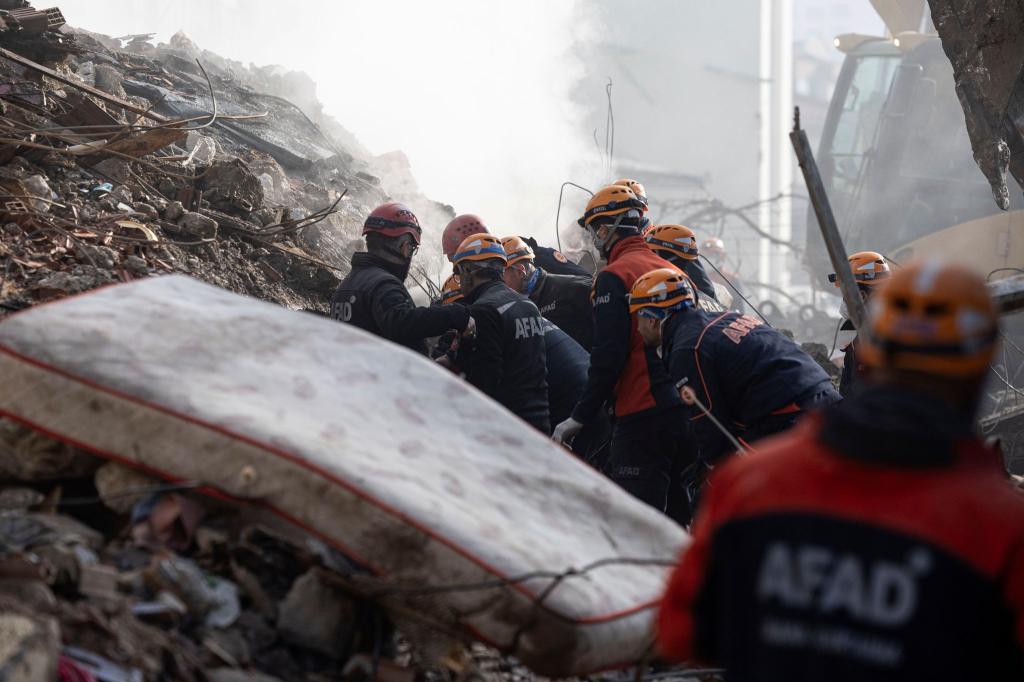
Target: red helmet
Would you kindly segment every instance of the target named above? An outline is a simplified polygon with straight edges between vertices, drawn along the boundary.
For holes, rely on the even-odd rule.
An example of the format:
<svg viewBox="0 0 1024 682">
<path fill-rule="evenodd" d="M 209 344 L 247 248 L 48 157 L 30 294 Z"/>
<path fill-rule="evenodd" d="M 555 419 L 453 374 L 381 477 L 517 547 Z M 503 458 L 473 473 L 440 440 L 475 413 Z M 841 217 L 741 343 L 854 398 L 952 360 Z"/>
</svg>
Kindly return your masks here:
<svg viewBox="0 0 1024 682">
<path fill-rule="evenodd" d="M 478 216 L 471 214 L 465 214 L 455 217 L 444 229 L 442 237 L 442 249 L 445 255 L 451 260 L 461 243 L 469 236 L 482 233 L 489 234 L 489 230 Z"/>
<path fill-rule="evenodd" d="M 397 237 L 402 235 L 409 234 L 413 236 L 417 245 L 419 245 L 422 231 L 417 218 L 405 204 L 391 202 L 378 207 L 365 219 L 362 235 L 366 235 L 370 233 L 376 233 L 391 237 Z"/>
</svg>

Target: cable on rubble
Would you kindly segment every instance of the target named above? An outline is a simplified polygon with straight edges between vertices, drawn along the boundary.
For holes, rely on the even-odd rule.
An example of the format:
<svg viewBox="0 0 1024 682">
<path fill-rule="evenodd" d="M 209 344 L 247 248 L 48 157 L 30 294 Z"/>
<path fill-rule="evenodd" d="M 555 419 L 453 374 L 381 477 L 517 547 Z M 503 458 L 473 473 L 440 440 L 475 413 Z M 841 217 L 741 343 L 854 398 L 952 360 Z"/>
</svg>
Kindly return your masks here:
<svg viewBox="0 0 1024 682">
<path fill-rule="evenodd" d="M 110 500 L 139 495 L 146 495 L 170 492 L 188 491 L 203 487 L 203 483 L 196 481 L 184 481 L 184 482 L 127 488 L 123 490 L 103 496 L 88 496 L 64 498 L 58 501 L 58 506 L 83 506 L 102 503 Z"/>
<path fill-rule="evenodd" d="M 366 595 L 370 597 L 393 596 L 433 596 L 431 595 L 479 591 L 511 586 L 538 579 L 552 579 L 556 585 L 566 578 L 580 576 L 600 568 L 611 565 L 645 565 L 673 567 L 679 563 L 674 559 L 641 558 L 635 557 L 609 557 L 592 562 L 580 568 L 571 567 L 562 571 L 538 570 L 514 576 L 470 583 L 460 583 L 423 587 L 390 586 L 368 591 Z M 544 590 L 549 595 L 551 585 Z"/>
</svg>

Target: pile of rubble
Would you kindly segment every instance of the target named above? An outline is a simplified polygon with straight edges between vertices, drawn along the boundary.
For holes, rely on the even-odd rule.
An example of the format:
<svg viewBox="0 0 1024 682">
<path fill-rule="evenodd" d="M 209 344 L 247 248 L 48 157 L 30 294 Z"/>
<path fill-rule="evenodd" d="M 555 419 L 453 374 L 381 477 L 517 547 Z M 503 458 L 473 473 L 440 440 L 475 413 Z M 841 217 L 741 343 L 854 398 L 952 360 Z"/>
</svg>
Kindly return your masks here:
<svg viewBox="0 0 1024 682">
<path fill-rule="evenodd" d="M 4 420 L 0 423 L 0 555 L 0 679 L 135 682 L 145 680 L 288 680 L 369 679 L 409 682 L 424 672 L 432 679 L 444 679 L 439 670 L 417 671 L 418 660 L 383 612 L 345 589 L 343 577 L 358 571 L 343 555 L 266 513 L 191 493 L 195 483 L 168 484 L 121 465 L 98 459 Z M 470 669 L 520 679 L 527 674 L 479 646 L 442 670 Z"/>
<path fill-rule="evenodd" d="M 376 205 L 392 198 L 411 204 L 428 224 L 444 224 L 453 211 L 420 195 L 401 152 L 372 158 L 341 126 L 323 114 L 308 77 L 271 68 L 247 68 L 200 50 L 181 34 L 155 48 L 143 35 L 117 40 L 80 31 L 51 30 L 23 36 L 0 56 L 0 314 L 112 282 L 170 272 L 183 272 L 225 288 L 299 309 L 323 312 L 351 254 L 360 247 L 359 230 L 363 217 Z M 434 295 L 442 264 L 426 255 L 415 266 L 413 276 L 427 296 Z M 423 254 L 438 254 L 429 232 Z M 25 57 L 27 52 L 49 56 L 46 64 Z M 301 107 L 275 93 L 296 97 Z M 10 23 L 10 11 L 0 13 Z"/>
<path fill-rule="evenodd" d="M 176 272 L 289 307 L 323 313 L 352 253 L 361 246 L 359 228 L 369 209 L 389 199 L 407 202 L 431 225 L 443 225 L 454 212 L 419 195 L 403 154 L 374 157 L 322 111 L 309 78 L 275 68 L 245 67 L 200 50 L 181 34 L 156 47 L 143 35 L 118 40 L 66 28 L 58 10 L 36 10 L 21 0 L 0 0 L 0 283 L 0 316 L 113 282 Z M 443 679 L 470 669 L 521 678 L 525 672 L 479 646 L 422 662 L 380 609 L 339 586 L 339 578 L 356 570 L 339 552 L 261 512 L 193 494 L 190 483 L 169 485 L 0 419 L 0 680 L 210 680 Z M 434 294 L 442 263 L 417 261 L 413 274 L 426 296 Z M 429 231 L 423 253 L 441 253 Z"/>
</svg>

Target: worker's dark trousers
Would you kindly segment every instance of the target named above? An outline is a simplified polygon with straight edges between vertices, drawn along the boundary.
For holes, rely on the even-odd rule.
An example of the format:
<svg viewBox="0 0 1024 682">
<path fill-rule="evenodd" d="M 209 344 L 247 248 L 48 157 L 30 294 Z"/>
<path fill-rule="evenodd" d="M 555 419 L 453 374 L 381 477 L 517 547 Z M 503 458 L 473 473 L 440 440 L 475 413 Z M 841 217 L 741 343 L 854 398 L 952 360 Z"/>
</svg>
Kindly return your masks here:
<svg viewBox="0 0 1024 682">
<path fill-rule="evenodd" d="M 840 396 L 832 387 L 826 390 L 818 392 L 800 401 L 798 411 L 781 414 L 769 414 L 754 424 L 744 429 L 738 431 L 736 435 L 746 444 L 751 445 L 764 438 L 781 433 L 789 429 L 805 416 L 808 411 L 825 408 L 841 400 Z"/>
<path fill-rule="evenodd" d="M 612 430 L 609 416 L 602 412 L 590 422 L 585 425 L 571 443 L 571 451 L 588 464 L 598 470 L 604 471 L 605 465 L 609 457 L 610 445 Z"/>
<path fill-rule="evenodd" d="M 653 507 L 668 514 L 680 523 L 687 523 L 690 512 L 679 475 L 695 458 L 695 450 L 685 414 L 681 408 L 644 415 L 617 419 L 613 427 L 609 458 L 604 468 L 604 473 L 629 493 Z"/>
</svg>

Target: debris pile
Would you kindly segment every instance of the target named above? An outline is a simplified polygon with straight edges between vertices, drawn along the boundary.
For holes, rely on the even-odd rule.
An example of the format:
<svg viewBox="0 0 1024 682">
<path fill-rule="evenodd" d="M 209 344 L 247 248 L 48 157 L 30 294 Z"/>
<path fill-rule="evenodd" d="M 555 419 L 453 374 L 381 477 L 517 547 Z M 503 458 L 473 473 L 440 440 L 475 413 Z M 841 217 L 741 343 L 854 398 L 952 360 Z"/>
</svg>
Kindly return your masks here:
<svg viewBox="0 0 1024 682">
<path fill-rule="evenodd" d="M 362 246 L 358 231 L 370 208 L 390 199 L 404 201 L 434 226 L 450 220 L 452 209 L 419 195 L 404 155 L 397 151 L 375 160 L 344 128 L 322 114 L 309 78 L 274 68 L 245 67 L 200 50 L 181 34 L 156 47 L 143 35 L 118 40 L 66 28 L 58 9 L 36 10 L 20 0 L 0 1 L 0 315 L 119 281 L 176 272 L 295 309 L 324 312 L 352 253 Z M 447 673 L 424 665 L 381 610 L 339 587 L 339 578 L 356 570 L 339 552 L 269 515 L 192 494 L 193 483 L 170 484 L 88 454 L 0 419 L 0 641 L 0 668 L 5 679 L 119 680 L 284 680 L 444 678 L 471 670 L 524 678 L 528 673 L 479 645 L 457 652 L 440 651 Z M 430 296 L 441 265 L 418 261 L 413 276 Z M 428 233 L 424 252 L 439 253 Z"/>
<path fill-rule="evenodd" d="M 271 68 L 249 68 L 202 51 L 181 34 L 155 48 L 143 35 L 117 40 L 71 29 L 55 30 L 59 10 L 44 11 L 54 22 L 43 32 L 32 32 L 32 23 L 16 19 L 30 9 L 4 11 L 5 39 L 0 61 L 0 314 L 114 282 L 170 272 L 182 272 L 225 288 L 295 308 L 323 312 L 338 281 L 348 270 L 348 257 L 361 246 L 359 227 L 369 209 L 389 199 L 405 201 L 435 225 L 449 219 L 452 210 L 419 195 L 404 157 L 398 152 L 374 159 L 341 126 L 323 114 L 308 77 Z M 428 296 L 433 294 L 440 263 L 427 263 L 424 256 L 412 273 Z M 304 108 L 298 106 L 274 92 L 297 96 Z M 381 174 L 386 173 L 395 190 L 391 194 Z"/>
<path fill-rule="evenodd" d="M 5 679 L 140 681 L 161 679 L 210 681 L 365 679 L 413 682 L 421 662 L 381 610 L 346 589 L 345 577 L 359 572 L 343 555 L 268 513 L 195 494 L 195 483 L 169 484 L 114 462 L 106 462 L 5 420 L 0 420 L 0 630 L 9 646 L 0 648 L 0 668 L 18 673 Z M 530 673 L 477 644 L 463 652 L 445 652 L 447 673 L 470 669 L 523 680 Z"/>
<path fill-rule="evenodd" d="M 187 486 L 168 486 L 115 463 L 105 463 L 5 421 L 0 425 L 0 466 L 9 482 L 0 492 L 0 600 L 4 605 L 0 628 L 24 644 L 7 653 L 3 666 L 15 665 L 32 672 L 19 679 L 58 679 L 91 679 L 65 676 L 65 669 L 85 669 L 96 679 L 234 679 L 218 671 L 256 668 L 285 679 L 303 679 L 307 671 L 330 676 L 362 645 L 355 629 L 358 606 L 318 577 L 319 566 L 338 560 L 322 546 L 216 508 L 187 496 Z M 71 490 L 89 490 L 85 496 L 67 495 Z"/>
</svg>

